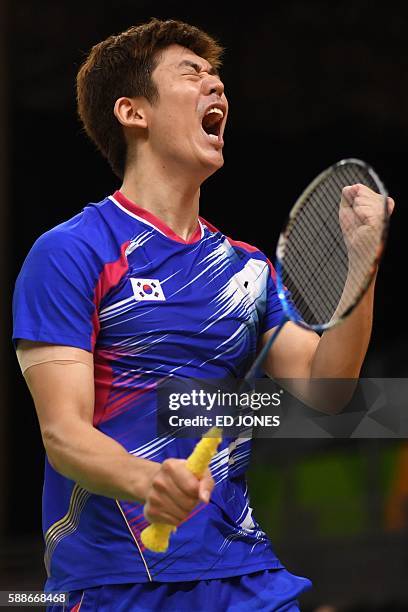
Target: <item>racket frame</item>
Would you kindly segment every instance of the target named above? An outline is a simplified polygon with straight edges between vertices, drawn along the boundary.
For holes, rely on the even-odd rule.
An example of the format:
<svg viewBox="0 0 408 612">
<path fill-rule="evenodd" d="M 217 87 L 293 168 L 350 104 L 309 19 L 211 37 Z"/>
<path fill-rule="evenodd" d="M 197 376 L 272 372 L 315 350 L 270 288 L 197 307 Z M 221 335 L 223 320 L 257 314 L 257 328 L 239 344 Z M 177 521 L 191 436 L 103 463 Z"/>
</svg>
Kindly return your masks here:
<svg viewBox="0 0 408 612">
<path fill-rule="evenodd" d="M 291 320 L 303 328 L 321 332 L 337 326 L 347 317 L 360 301 L 364 295 L 374 276 L 378 265 L 381 259 L 388 232 L 388 218 L 387 203 L 388 193 L 382 181 L 372 167 L 362 160 L 355 158 L 345 158 L 327 168 L 316 177 L 301 194 L 290 211 L 285 228 L 281 233 L 278 240 L 275 263 L 277 292 L 283 308 L 285 321 Z M 308 197 L 319 184 L 337 168 L 348 164 L 357 165 L 365 169 L 374 181 L 378 189 L 378 193 L 384 197 L 384 208 L 383 229 L 378 249 L 373 261 L 372 268 L 361 288 L 360 292 L 340 317 L 322 324 L 309 324 L 304 321 L 290 300 L 289 293 L 282 280 L 285 248 L 288 237 L 299 212 L 306 203 Z"/>
<path fill-rule="evenodd" d="M 279 323 L 255 359 L 244 379 L 243 385 L 253 385 L 255 380 L 261 375 L 261 368 L 267 354 L 284 326 L 289 320 L 306 329 L 321 332 L 339 325 L 351 312 L 361 300 L 375 275 L 376 269 L 381 259 L 388 231 L 389 219 L 387 204 L 388 192 L 377 174 L 369 164 L 357 158 L 345 158 L 327 168 L 318 175 L 301 194 L 290 211 L 286 225 L 279 237 L 276 252 L 275 264 L 277 293 L 283 308 L 283 314 Z M 283 260 L 287 239 L 299 211 L 306 203 L 307 198 L 314 189 L 334 170 L 339 167 L 351 163 L 365 169 L 374 181 L 379 193 L 384 199 L 384 210 L 383 229 L 378 249 L 373 261 L 371 272 L 363 284 L 360 293 L 340 317 L 323 324 L 307 324 L 299 314 L 290 298 L 290 294 L 283 282 L 282 276 L 283 270 Z"/>
</svg>

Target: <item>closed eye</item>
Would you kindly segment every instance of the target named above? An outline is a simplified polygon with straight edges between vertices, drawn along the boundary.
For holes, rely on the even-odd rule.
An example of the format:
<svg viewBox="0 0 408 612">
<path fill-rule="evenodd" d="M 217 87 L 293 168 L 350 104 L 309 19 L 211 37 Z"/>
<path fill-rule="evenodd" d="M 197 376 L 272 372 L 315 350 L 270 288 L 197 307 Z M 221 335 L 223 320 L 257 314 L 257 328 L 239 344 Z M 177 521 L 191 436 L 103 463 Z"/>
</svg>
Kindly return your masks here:
<svg viewBox="0 0 408 612">
<path fill-rule="evenodd" d="M 184 60 L 179 64 L 179 68 L 190 69 L 188 73 L 183 72 L 183 76 L 189 74 L 198 76 L 207 73 L 211 75 L 218 75 L 217 71 L 211 66 L 208 70 L 203 66 L 198 64 L 193 61 L 189 60 Z"/>
<path fill-rule="evenodd" d="M 196 63 L 186 60 L 185 62 L 188 67 L 189 67 L 196 72 L 195 73 L 199 74 L 203 69 L 201 66 Z"/>
</svg>

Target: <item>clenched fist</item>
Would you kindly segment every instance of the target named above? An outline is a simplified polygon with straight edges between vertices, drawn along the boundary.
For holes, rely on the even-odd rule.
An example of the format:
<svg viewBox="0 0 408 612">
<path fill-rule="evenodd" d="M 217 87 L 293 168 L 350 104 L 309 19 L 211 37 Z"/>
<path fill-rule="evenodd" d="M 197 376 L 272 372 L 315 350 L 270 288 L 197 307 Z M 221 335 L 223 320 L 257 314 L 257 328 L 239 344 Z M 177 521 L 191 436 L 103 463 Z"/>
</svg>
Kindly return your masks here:
<svg viewBox="0 0 408 612">
<path fill-rule="evenodd" d="M 199 502 L 208 503 L 214 486 L 214 482 L 209 469 L 200 481 L 186 466 L 186 460 L 178 459 L 168 459 L 163 462 L 153 478 L 146 495 L 144 514 L 149 523 L 163 523 L 177 526 L 184 521 Z"/>
<path fill-rule="evenodd" d="M 350 255 L 354 254 L 366 257 L 370 254 L 370 249 L 374 251 L 381 242 L 385 215 L 391 215 L 395 204 L 393 198 L 387 197 L 386 207 L 384 207 L 384 197 L 362 184 L 343 187 L 339 215 L 339 219 L 345 243 Z"/>
</svg>

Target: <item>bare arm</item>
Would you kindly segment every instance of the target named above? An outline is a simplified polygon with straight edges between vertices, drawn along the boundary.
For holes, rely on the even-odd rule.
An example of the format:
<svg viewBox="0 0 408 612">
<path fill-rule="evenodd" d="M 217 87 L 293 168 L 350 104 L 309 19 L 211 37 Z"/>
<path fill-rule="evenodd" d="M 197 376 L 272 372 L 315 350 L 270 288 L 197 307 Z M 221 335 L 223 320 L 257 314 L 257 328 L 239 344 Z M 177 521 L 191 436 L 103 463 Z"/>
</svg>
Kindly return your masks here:
<svg viewBox="0 0 408 612">
<path fill-rule="evenodd" d="M 286 379 L 286 388 L 312 407 L 331 413 L 338 413 L 352 397 L 368 347 L 372 326 L 374 281 L 362 300 L 348 318 L 337 327 L 327 331 L 320 337 L 315 332 L 307 331 L 291 322 L 285 325 L 265 360 L 265 373 L 276 379 Z M 341 382 L 325 383 L 322 379 L 342 379 Z M 263 342 L 265 342 L 273 330 L 264 335 Z"/>
<path fill-rule="evenodd" d="M 172 459 L 161 464 L 131 455 L 117 442 L 97 429 L 93 425 L 94 397 L 94 385 L 93 368 L 85 363 L 64 360 L 41 363 L 29 367 L 24 374 L 35 403 L 43 441 L 49 460 L 54 469 L 93 493 L 123 500 L 146 503 L 145 512 L 149 520 L 174 524 L 180 523 L 200 500 L 207 501 L 213 485 L 210 475 L 199 481 L 186 469 L 184 460 Z M 25 342 L 23 350 L 29 351 L 34 344 Z"/>
<path fill-rule="evenodd" d="M 310 376 L 314 378 L 340 378 L 349 379 L 358 378 L 366 355 L 371 335 L 373 318 L 374 292 L 375 279 L 373 280 L 365 295 L 348 318 L 338 326 L 324 333 L 320 339 L 312 361 Z"/>
<path fill-rule="evenodd" d="M 265 361 L 265 372 L 273 378 L 344 378 L 358 378 L 367 350 L 372 328 L 374 289 L 374 280 L 367 292 L 349 317 L 338 326 L 323 333 L 321 337 L 315 332 L 306 330 L 291 322 L 286 323 L 272 347 Z M 262 338 L 263 345 L 274 330 L 269 330 Z"/>
</svg>

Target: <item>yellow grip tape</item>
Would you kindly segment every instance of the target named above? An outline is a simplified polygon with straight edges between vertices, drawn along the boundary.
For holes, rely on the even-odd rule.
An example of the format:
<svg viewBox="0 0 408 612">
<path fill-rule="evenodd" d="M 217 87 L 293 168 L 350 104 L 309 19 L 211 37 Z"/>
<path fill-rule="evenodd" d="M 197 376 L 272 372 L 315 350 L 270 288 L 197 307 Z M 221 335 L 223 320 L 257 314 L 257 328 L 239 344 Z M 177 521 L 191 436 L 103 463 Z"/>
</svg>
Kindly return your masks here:
<svg viewBox="0 0 408 612">
<path fill-rule="evenodd" d="M 187 467 L 198 479 L 202 478 L 212 458 L 216 453 L 218 446 L 222 439 L 220 429 L 214 427 L 209 430 L 207 435 L 212 437 L 203 437 L 197 444 L 192 453 L 188 458 L 186 462 Z M 156 523 L 150 525 L 142 531 L 141 536 L 142 542 L 146 548 L 154 552 L 165 552 L 168 547 L 171 532 L 176 531 L 176 527 L 171 525 Z"/>
</svg>

